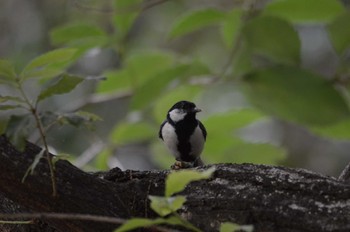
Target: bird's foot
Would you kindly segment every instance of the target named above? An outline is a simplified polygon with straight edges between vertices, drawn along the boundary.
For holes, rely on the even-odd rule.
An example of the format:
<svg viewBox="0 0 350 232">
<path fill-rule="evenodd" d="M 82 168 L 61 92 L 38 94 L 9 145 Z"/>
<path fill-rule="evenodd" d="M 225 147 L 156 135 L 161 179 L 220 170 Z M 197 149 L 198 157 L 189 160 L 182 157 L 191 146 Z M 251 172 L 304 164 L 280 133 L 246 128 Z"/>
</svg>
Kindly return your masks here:
<svg viewBox="0 0 350 232">
<path fill-rule="evenodd" d="M 184 169 L 189 168 L 190 168 L 194 167 L 194 163 L 193 162 L 177 161 L 171 166 L 171 169 L 176 170 Z"/>
</svg>

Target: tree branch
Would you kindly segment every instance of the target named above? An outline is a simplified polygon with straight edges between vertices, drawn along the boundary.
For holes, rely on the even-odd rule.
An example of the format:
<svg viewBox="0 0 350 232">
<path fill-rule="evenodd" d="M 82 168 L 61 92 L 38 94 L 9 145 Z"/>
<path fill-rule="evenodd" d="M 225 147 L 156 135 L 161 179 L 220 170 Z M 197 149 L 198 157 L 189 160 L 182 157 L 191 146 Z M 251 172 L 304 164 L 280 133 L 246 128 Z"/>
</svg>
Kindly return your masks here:
<svg viewBox="0 0 350 232">
<path fill-rule="evenodd" d="M 187 201 L 184 207 L 179 211 L 179 215 L 204 231 L 217 231 L 220 223 L 228 221 L 240 224 L 253 224 L 256 231 L 350 231 L 350 185 L 331 177 L 325 176 L 305 170 L 263 165 L 241 164 L 217 164 L 215 174 L 211 179 L 192 183 L 181 194 L 187 196 Z M 116 168 L 109 171 L 91 174 L 83 172 L 66 161 L 58 161 L 56 165 L 58 198 L 51 197 L 51 185 L 48 164 L 43 159 L 38 165 L 34 175 L 27 178 L 26 182 L 22 184 L 21 180 L 27 168 L 31 163 L 40 148 L 28 143 L 25 152 L 19 152 L 13 148 L 5 137 L 0 136 L 0 168 L 2 172 L 0 179 L 0 213 L 16 213 L 51 212 L 75 214 L 91 214 L 126 219 L 132 217 L 153 217 L 157 216 L 149 208 L 148 195 L 164 195 L 164 184 L 165 178 L 169 171 L 122 171 Z M 56 220 L 49 218 L 42 218 L 34 222 L 39 226 L 46 223 L 50 229 L 40 231 L 112 231 L 117 225 L 92 221 L 66 220 Z M 198 168 L 206 170 L 209 166 Z M 29 225 L 18 225 L 23 228 Z"/>
</svg>

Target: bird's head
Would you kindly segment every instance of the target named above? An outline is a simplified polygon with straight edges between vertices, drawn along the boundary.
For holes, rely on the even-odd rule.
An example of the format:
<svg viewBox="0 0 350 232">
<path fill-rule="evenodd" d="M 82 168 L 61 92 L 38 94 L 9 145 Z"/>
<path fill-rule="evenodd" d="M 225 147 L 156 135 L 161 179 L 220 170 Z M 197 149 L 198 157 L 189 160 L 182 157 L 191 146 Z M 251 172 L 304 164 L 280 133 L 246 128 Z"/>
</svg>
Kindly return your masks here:
<svg viewBox="0 0 350 232">
<path fill-rule="evenodd" d="M 178 102 L 172 106 L 168 112 L 168 118 L 170 118 L 174 123 L 178 122 L 182 120 L 187 116 L 187 118 L 195 118 L 196 113 L 200 112 L 201 110 L 202 109 L 198 109 L 194 103 L 187 101 L 180 101 Z"/>
</svg>

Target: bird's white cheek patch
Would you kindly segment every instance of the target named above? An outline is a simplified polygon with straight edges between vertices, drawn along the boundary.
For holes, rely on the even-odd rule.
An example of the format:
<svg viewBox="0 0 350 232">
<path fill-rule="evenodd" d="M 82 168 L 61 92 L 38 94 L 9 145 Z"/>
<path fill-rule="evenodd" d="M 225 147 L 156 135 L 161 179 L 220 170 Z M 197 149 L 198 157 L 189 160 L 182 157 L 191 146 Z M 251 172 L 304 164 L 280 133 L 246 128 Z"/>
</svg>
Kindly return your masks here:
<svg viewBox="0 0 350 232">
<path fill-rule="evenodd" d="M 196 157 L 200 155 L 204 147 L 205 140 L 201 129 L 197 125 L 194 132 L 190 138 L 191 148 L 191 156 L 195 156 Z"/>
<path fill-rule="evenodd" d="M 180 157 L 180 155 L 177 148 L 178 142 L 177 136 L 175 132 L 175 128 L 171 125 L 169 123 L 165 123 L 165 124 L 162 129 L 162 134 L 163 140 L 168 149 L 176 158 L 179 157 Z"/>
<path fill-rule="evenodd" d="M 178 109 L 175 109 L 169 112 L 170 117 L 173 122 L 177 122 L 183 120 L 186 115 L 186 113 Z"/>
</svg>

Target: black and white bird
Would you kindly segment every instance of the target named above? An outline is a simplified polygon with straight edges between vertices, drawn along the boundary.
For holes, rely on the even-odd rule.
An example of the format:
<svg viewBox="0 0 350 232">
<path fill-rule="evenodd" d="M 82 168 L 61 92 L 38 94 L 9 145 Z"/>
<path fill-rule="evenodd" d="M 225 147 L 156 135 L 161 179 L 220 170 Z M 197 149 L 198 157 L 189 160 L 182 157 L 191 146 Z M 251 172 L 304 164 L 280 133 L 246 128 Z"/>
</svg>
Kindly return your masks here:
<svg viewBox="0 0 350 232">
<path fill-rule="evenodd" d="M 187 101 L 179 101 L 171 107 L 167 114 L 166 119 L 161 125 L 159 133 L 159 138 L 161 138 L 168 149 L 175 157 L 176 161 L 172 168 L 177 169 L 193 167 L 203 165 L 200 155 L 203 150 L 207 135 L 206 129 L 200 121 L 196 119 L 196 114 L 201 111 L 194 103 Z"/>
</svg>

